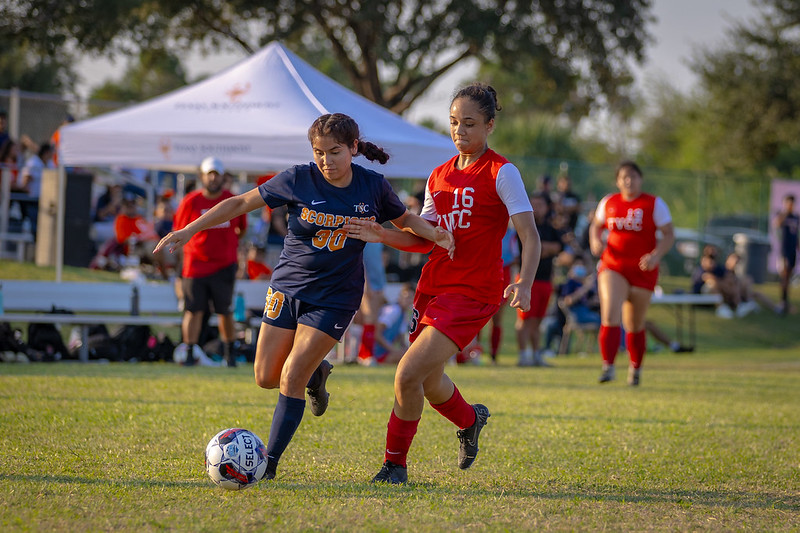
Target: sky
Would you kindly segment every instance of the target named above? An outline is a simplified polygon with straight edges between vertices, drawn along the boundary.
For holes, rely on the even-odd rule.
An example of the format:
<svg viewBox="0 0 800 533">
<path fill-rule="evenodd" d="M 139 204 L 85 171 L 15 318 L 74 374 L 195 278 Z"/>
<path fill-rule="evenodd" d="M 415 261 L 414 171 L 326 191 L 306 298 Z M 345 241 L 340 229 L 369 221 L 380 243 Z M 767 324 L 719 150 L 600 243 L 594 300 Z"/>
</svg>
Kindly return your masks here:
<svg viewBox="0 0 800 533">
<path fill-rule="evenodd" d="M 640 87 L 646 87 L 647 80 L 667 78 L 674 87 L 686 92 L 696 84 L 696 78 L 687 65 L 694 50 L 700 47 L 714 47 L 725 41 L 725 29 L 730 28 L 734 21 L 743 21 L 754 17 L 757 11 L 750 0 L 654 0 L 653 13 L 657 20 L 650 28 L 655 41 L 646 52 L 648 56 L 644 66 L 635 70 L 636 80 Z M 446 124 L 446 112 L 452 92 L 465 82 L 471 81 L 476 69 L 476 63 L 472 62 L 456 68 L 438 80 L 423 97 L 418 100 L 405 116 L 409 121 L 418 122 L 426 118 L 433 118 L 438 123 Z M 99 85 L 109 77 L 118 78 L 124 70 L 126 65 L 124 60 L 113 63 L 103 59 L 85 58 L 76 67 L 84 82 L 79 87 L 79 93 L 84 97 L 88 92 L 88 88 Z M 197 54 L 189 55 L 184 64 L 191 80 L 203 74 L 213 74 L 243 59 L 246 55 L 242 52 L 222 54 L 205 58 Z"/>
</svg>

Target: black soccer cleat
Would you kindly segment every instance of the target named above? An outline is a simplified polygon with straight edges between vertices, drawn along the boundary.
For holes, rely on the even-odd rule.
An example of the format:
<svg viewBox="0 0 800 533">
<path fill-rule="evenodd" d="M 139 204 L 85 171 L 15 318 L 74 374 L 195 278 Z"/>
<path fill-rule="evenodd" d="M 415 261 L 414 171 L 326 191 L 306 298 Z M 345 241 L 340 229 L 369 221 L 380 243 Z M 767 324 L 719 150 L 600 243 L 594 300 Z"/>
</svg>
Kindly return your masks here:
<svg viewBox="0 0 800 533">
<path fill-rule="evenodd" d="M 277 464 L 275 461 L 268 458 L 267 463 L 267 467 L 264 475 L 263 480 L 271 480 L 275 478 L 277 470 Z"/>
<path fill-rule="evenodd" d="M 386 460 L 383 464 L 381 470 L 372 478 L 371 483 L 407 484 L 407 468 Z"/>
<path fill-rule="evenodd" d="M 460 469 L 466 469 L 470 467 L 474 461 L 479 450 L 478 444 L 478 440 L 481 430 L 487 424 L 489 416 L 491 416 L 487 407 L 481 404 L 474 404 L 472 406 L 476 414 L 476 419 L 472 426 L 457 431 L 457 436 L 460 440 L 459 459 L 458 465 Z"/>
<path fill-rule="evenodd" d="M 315 375 L 312 377 L 311 381 L 315 382 L 313 387 L 308 385 L 307 390 L 310 402 L 310 410 L 314 416 L 322 416 L 327 409 L 330 395 L 325 388 L 326 382 L 332 370 L 333 366 L 329 361 L 323 360 L 315 371 Z"/>
</svg>

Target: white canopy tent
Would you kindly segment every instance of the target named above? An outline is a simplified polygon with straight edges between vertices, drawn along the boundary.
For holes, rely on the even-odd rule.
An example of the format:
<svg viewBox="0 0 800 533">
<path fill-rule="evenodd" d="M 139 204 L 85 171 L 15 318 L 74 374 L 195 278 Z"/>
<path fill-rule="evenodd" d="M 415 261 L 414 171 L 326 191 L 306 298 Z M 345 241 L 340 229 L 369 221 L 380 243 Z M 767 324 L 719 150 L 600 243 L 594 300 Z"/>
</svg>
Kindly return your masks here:
<svg viewBox="0 0 800 533">
<path fill-rule="evenodd" d="M 312 160 L 307 129 L 319 115 L 336 112 L 348 114 L 358 122 L 362 137 L 386 149 L 392 157 L 387 165 L 373 165 L 361 157 L 355 162 L 374 168 L 388 177 L 427 178 L 431 170 L 457 153 L 450 138 L 404 120 L 399 116 L 345 88 L 313 68 L 278 42 L 273 42 L 245 60 L 205 80 L 134 106 L 64 127 L 61 133 L 60 159 L 68 166 L 118 166 L 194 172 L 203 158 L 210 155 L 218 157 L 233 171 L 269 172 Z"/>
<path fill-rule="evenodd" d="M 63 264 L 63 207 L 65 199 L 65 166 L 144 168 L 196 173 L 202 158 L 212 155 L 220 158 L 229 170 L 266 173 L 313 160 L 306 130 L 321 114 L 341 112 L 353 117 L 359 125 L 362 138 L 383 147 L 391 156 L 387 165 L 379 165 L 358 157 L 357 163 L 396 178 L 427 178 L 431 170 L 457 153 L 449 137 L 406 121 L 399 116 L 345 88 L 315 69 L 278 42 L 273 42 L 249 58 L 204 80 L 134 106 L 66 126 L 61 129 L 58 229 L 56 248 L 56 274 L 59 281 Z"/>
</svg>

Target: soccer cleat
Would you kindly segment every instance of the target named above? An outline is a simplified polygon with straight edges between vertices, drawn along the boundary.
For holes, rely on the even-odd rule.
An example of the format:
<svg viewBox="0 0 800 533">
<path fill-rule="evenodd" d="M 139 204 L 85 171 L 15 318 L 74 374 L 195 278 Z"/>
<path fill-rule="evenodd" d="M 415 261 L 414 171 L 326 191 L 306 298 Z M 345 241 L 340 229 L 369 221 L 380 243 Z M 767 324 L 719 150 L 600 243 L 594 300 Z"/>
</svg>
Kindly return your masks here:
<svg viewBox="0 0 800 533">
<path fill-rule="evenodd" d="M 479 450 L 478 444 L 478 440 L 481 430 L 487 423 L 489 417 L 491 416 L 487 407 L 481 404 L 474 404 L 472 406 L 476 414 L 476 419 L 471 427 L 457 430 L 457 436 L 460 440 L 459 459 L 458 465 L 460 469 L 466 469 L 470 467 L 474 461 Z"/>
<path fill-rule="evenodd" d="M 404 484 L 407 482 L 407 468 L 386 460 L 383 464 L 381 470 L 372 478 L 371 483 Z"/>
<path fill-rule="evenodd" d="M 319 378 L 314 387 L 308 387 L 307 390 L 310 402 L 310 410 L 314 416 L 322 416 L 327 409 L 330 395 L 325 388 L 326 382 L 332 370 L 333 366 L 329 361 L 323 360 L 315 371 Z"/>
<path fill-rule="evenodd" d="M 268 457 L 267 463 L 267 467 L 264 475 L 263 480 L 271 480 L 275 478 L 277 469 L 277 463 L 269 458 Z"/>
<path fill-rule="evenodd" d="M 629 386 L 638 386 L 640 383 L 640 368 L 634 368 L 633 366 L 629 366 L 628 373 L 628 377 L 627 381 Z"/>
<path fill-rule="evenodd" d="M 615 379 L 615 367 L 611 365 L 606 366 L 604 365 L 603 371 L 599 379 L 599 383 L 607 383 Z"/>
<path fill-rule="evenodd" d="M 681 345 L 672 351 L 675 353 L 689 353 L 694 352 L 694 347 Z"/>
</svg>

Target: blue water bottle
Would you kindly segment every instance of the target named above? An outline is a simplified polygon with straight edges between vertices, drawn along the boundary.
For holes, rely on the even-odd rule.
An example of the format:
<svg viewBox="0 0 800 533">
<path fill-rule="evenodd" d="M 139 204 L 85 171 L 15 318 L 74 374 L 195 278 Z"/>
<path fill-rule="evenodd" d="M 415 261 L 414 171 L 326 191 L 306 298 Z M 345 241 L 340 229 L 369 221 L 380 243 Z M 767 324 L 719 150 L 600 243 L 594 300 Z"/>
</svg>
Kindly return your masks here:
<svg viewBox="0 0 800 533">
<path fill-rule="evenodd" d="M 236 295 L 234 309 L 234 320 L 238 322 L 244 322 L 246 318 L 246 313 L 244 296 L 240 291 Z"/>
</svg>

